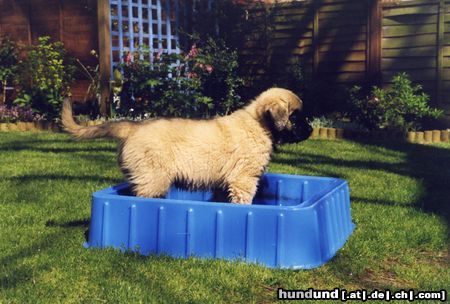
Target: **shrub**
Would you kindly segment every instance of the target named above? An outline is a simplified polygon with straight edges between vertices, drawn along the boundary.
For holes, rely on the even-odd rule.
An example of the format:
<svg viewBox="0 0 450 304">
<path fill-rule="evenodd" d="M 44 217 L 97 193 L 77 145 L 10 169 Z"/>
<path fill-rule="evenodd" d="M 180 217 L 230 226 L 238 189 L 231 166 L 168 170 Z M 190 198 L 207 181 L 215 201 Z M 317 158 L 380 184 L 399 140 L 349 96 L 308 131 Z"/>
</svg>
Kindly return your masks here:
<svg viewBox="0 0 450 304">
<path fill-rule="evenodd" d="M 120 104 L 116 104 L 116 112 L 123 116 L 137 117 L 145 114 L 151 117 L 162 116 L 166 116 L 181 117 L 179 116 L 192 117 L 201 116 L 200 113 L 206 113 L 212 106 L 212 100 L 202 95 L 200 91 L 201 82 L 194 70 L 188 67 L 188 62 L 184 61 L 183 57 L 177 54 L 165 54 L 159 53 L 153 62 L 137 59 L 132 62 L 129 60 L 122 65 L 124 76 L 123 92 L 121 98 Z"/>
<path fill-rule="evenodd" d="M 73 76 L 75 71 L 75 67 L 72 59 L 68 57 L 62 43 L 58 42 L 50 43 L 50 37 L 40 37 L 38 40 L 38 45 L 32 47 L 28 50 L 27 57 L 20 65 L 19 84 L 22 90 L 15 102 L 17 104 L 21 106 L 30 106 L 34 110 L 44 114 L 47 118 L 52 119 L 58 115 L 62 102 L 63 96 L 67 95 L 71 92 L 69 86 L 73 81 Z"/>
<path fill-rule="evenodd" d="M 7 83 L 14 80 L 17 70 L 19 59 L 18 47 L 7 35 L 0 40 L 0 79 L 1 85 L 6 86 Z"/>
<path fill-rule="evenodd" d="M 240 96 L 237 92 L 242 85 L 242 80 L 238 74 L 238 55 L 236 50 L 232 50 L 226 46 L 222 40 L 215 40 L 209 37 L 204 44 L 198 43 L 200 47 L 198 55 L 194 60 L 194 67 L 199 67 L 198 72 L 202 85 L 202 94 L 210 98 L 214 101 L 214 105 L 212 109 L 212 115 L 226 115 L 230 112 L 240 107 L 243 103 Z"/>
<path fill-rule="evenodd" d="M 356 86 L 351 89 L 350 96 L 349 115 L 351 119 L 369 129 L 385 128 L 386 129 L 395 129 L 405 131 L 421 129 L 427 121 L 439 118 L 444 113 L 440 110 L 434 109 L 429 106 L 429 96 L 423 92 L 421 86 L 412 83 L 407 74 L 401 73 L 393 77 L 391 87 L 386 89 L 373 87 L 369 95 L 364 95 L 362 88 Z"/>
<path fill-rule="evenodd" d="M 223 43 L 209 40 L 203 45 L 194 43 L 187 54 L 167 54 L 159 52 L 152 61 L 138 59 L 132 60 L 133 55 L 129 54 L 121 67 L 123 71 L 124 81 L 120 104 L 116 106 L 116 112 L 121 115 L 135 117 L 145 114 L 152 117 L 161 116 L 170 117 L 209 117 L 216 114 L 221 115 L 226 114 L 240 105 L 240 98 L 235 91 L 240 84 L 240 79 L 237 75 L 237 54 L 225 47 Z"/>
</svg>

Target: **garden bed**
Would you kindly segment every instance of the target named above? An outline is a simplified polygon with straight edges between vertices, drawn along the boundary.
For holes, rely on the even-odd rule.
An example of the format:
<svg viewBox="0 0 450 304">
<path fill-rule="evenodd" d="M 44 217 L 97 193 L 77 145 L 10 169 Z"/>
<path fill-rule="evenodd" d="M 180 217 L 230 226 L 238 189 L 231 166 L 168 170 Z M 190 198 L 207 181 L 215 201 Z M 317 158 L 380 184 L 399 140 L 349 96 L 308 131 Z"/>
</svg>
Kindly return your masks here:
<svg viewBox="0 0 450 304">
<path fill-rule="evenodd" d="M 411 131 L 406 134 L 402 132 L 398 131 L 365 131 L 349 130 L 337 128 L 314 128 L 311 137 L 313 139 L 376 139 L 385 140 L 383 139 L 392 140 L 404 140 L 413 143 L 430 143 L 449 142 L 449 130 L 438 130 L 416 131 Z"/>
<path fill-rule="evenodd" d="M 341 139 L 368 139 L 391 140 L 403 140 L 412 143 L 430 143 L 449 142 L 450 133 L 449 129 L 445 130 L 410 131 L 406 134 L 399 131 L 364 131 L 335 128 L 318 127 L 314 128 L 310 139 L 328 139 L 332 140 Z M 53 122 L 41 121 L 37 122 L 0 123 L 0 131 L 46 131 L 61 132 L 62 129 L 59 123 Z M 105 121 L 99 120 L 95 120 L 89 121 L 80 122 L 81 125 L 90 126 L 101 124 Z"/>
<path fill-rule="evenodd" d="M 36 122 L 24 122 L 4 123 L 0 123 L 0 132 L 11 131 L 46 131 L 61 132 L 63 127 L 57 122 L 41 121 Z M 88 126 L 97 125 L 104 122 L 100 120 L 96 120 L 94 121 L 88 121 L 80 122 L 80 124 L 84 126 Z"/>
</svg>

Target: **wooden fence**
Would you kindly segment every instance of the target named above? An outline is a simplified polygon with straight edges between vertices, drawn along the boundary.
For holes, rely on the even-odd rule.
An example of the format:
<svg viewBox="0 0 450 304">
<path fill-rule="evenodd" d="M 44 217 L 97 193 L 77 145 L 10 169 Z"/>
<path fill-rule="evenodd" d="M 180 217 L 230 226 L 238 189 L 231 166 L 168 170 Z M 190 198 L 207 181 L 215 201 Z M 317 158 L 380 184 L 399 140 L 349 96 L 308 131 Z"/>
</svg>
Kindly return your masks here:
<svg viewBox="0 0 450 304">
<path fill-rule="evenodd" d="M 53 41 L 61 40 L 71 55 L 79 59 L 83 64 L 93 66 L 97 65 L 97 60 L 89 54 L 92 49 L 98 50 L 97 6 L 95 0 L 81 0 L 77 1 L 67 0 L 0 0 L 0 36 L 5 35 L 9 35 L 17 42 L 22 45 L 30 45 L 36 43 L 39 36 L 51 36 Z M 90 81 L 82 73 L 76 73 L 77 80 L 72 89 L 75 99 L 83 100 Z"/>
<path fill-rule="evenodd" d="M 408 1 L 400 4 L 385 4 L 382 8 L 382 39 L 381 66 L 382 78 L 386 83 L 396 72 L 403 71 L 408 73 L 414 81 L 421 83 L 426 91 L 431 95 L 436 102 L 445 105 L 450 104 L 449 96 L 450 90 L 450 57 L 450 23 L 450 2 L 437 0 Z"/>
<path fill-rule="evenodd" d="M 450 108 L 450 1 L 436 0 L 392 1 L 386 0 L 321 0 L 317 1 L 301 1 L 273 4 L 272 13 L 273 27 L 266 44 L 262 43 L 262 33 L 249 35 L 249 40 L 243 54 L 247 59 L 247 69 L 253 73 L 283 73 L 293 58 L 297 58 L 303 63 L 305 73 L 316 79 L 326 79 L 334 83 L 348 85 L 356 83 L 367 83 L 388 85 L 393 75 L 402 72 L 408 73 L 414 81 L 419 82 L 437 105 L 444 108 Z M 261 18 L 262 10 L 255 7 L 251 15 L 254 19 Z"/>
<path fill-rule="evenodd" d="M 402 1 L 378 0 L 307 0 L 280 3 L 274 6 L 273 15 L 273 26 L 268 37 L 259 32 L 249 33 L 249 38 L 242 53 L 248 64 L 243 68 L 253 75 L 269 72 L 281 73 L 294 57 L 302 61 L 306 73 L 318 79 L 328 79 L 335 83 L 349 85 L 356 83 L 379 83 L 388 84 L 392 76 L 399 72 L 408 72 L 413 80 L 421 83 L 437 105 L 450 109 L 450 0 L 424 0 Z M 87 64 L 97 64 L 89 54 L 91 49 L 100 49 L 110 54 L 111 50 L 108 46 L 110 31 L 106 29 L 105 19 L 109 9 L 107 0 L 0 0 L 0 35 L 7 34 L 24 44 L 32 44 L 39 36 L 50 35 L 55 40 L 63 41 L 69 52 Z M 76 97 L 82 97 L 88 81 L 78 74 L 79 80 L 74 90 Z M 262 9 L 250 10 L 249 19 L 262 20 Z M 109 56 L 103 56 L 105 68 L 104 84 L 108 83 L 109 67 L 107 63 Z M 100 8 L 97 13 L 97 2 Z"/>
</svg>

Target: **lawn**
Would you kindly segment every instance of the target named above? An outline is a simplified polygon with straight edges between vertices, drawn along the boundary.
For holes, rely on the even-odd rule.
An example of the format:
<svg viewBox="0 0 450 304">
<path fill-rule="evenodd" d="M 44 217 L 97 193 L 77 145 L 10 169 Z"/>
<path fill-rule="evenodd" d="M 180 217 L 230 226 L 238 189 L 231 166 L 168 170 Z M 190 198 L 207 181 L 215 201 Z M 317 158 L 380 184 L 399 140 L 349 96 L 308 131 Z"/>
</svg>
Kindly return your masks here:
<svg viewBox="0 0 450 304">
<path fill-rule="evenodd" d="M 346 244 L 333 259 L 323 266 L 313 270 L 276 270 L 235 262 L 203 260 L 196 259 L 180 260 L 167 257 L 144 257 L 130 253 L 124 254 L 114 250 L 88 250 L 82 247 L 89 224 L 90 212 L 90 199 L 92 192 L 123 180 L 115 159 L 116 143 L 106 141 L 74 142 L 67 135 L 47 133 L 0 133 L 0 303 L 214 303 L 268 303 L 276 301 L 277 288 L 296 289 L 388 289 L 442 290 L 450 286 L 449 244 L 450 210 L 450 144 L 421 145 L 374 141 L 365 142 L 310 140 L 303 143 L 280 147 L 268 169 L 273 172 L 340 177 L 347 179 L 350 184 L 352 215 L 357 228 Z"/>
</svg>

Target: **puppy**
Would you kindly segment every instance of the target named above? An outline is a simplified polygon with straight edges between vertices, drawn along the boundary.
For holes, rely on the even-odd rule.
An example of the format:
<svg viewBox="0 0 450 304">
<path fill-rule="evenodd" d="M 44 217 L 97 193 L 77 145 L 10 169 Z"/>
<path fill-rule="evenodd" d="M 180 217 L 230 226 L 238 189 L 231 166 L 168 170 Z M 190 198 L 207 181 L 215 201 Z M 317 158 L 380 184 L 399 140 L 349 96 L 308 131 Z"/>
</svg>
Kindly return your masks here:
<svg viewBox="0 0 450 304">
<path fill-rule="evenodd" d="M 206 120 L 200 120 L 173 118 L 162 118 L 136 122 L 129 121 L 109 122 L 96 126 L 82 127 L 73 120 L 71 103 L 68 99 L 64 101 L 62 113 L 62 123 L 65 129 L 77 139 L 86 139 L 109 137 L 119 140 L 118 162 L 122 171 L 132 186 L 132 190 L 137 196 L 148 197 L 160 197 L 166 194 L 172 183 L 181 183 L 192 188 L 207 188 L 220 189 L 226 192 L 231 203 L 250 204 L 256 192 L 258 181 L 269 162 L 274 144 L 299 142 L 308 138 L 313 130 L 302 115 L 302 100 L 291 91 L 279 88 L 271 88 L 261 94 L 245 107 L 229 115 Z"/>
</svg>

